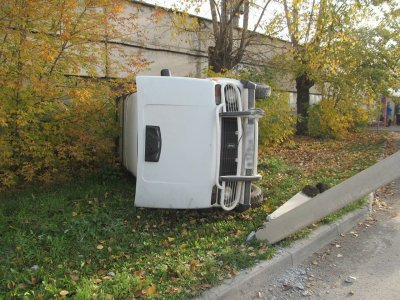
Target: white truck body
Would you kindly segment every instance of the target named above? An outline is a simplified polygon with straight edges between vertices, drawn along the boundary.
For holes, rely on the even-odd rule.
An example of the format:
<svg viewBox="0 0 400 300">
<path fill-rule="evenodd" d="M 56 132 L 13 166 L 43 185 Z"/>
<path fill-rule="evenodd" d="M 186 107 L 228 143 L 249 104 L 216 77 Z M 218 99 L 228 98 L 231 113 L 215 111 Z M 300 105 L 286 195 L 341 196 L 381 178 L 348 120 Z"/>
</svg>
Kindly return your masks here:
<svg viewBox="0 0 400 300">
<path fill-rule="evenodd" d="M 263 114 L 258 110 L 248 108 L 248 91 L 240 81 L 229 79 L 201 79 L 161 76 L 137 76 L 137 92 L 124 98 L 122 102 L 122 163 L 136 178 L 135 206 L 141 207 L 183 209 L 194 209 L 220 206 L 226 210 L 231 210 L 250 197 L 250 182 L 260 178 L 257 171 L 258 118 Z"/>
</svg>

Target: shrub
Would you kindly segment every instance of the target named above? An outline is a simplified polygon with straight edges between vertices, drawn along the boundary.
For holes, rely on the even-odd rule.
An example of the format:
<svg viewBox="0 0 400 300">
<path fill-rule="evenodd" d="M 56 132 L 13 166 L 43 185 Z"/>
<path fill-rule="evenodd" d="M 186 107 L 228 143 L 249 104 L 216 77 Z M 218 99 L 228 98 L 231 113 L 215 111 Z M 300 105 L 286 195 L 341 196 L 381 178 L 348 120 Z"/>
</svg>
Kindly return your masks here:
<svg viewBox="0 0 400 300">
<path fill-rule="evenodd" d="M 17 127 L 10 118 L 3 128 L 0 137 L 0 189 L 31 182 L 49 182 L 56 179 L 65 179 L 96 170 L 105 165 L 109 165 L 115 163 L 115 137 L 118 133 L 115 118 L 115 101 L 104 95 L 108 88 L 99 84 L 95 85 L 97 90 L 87 84 L 83 84 L 80 88 L 75 88 L 73 92 L 65 90 L 70 95 L 67 102 L 61 102 L 41 111 L 37 110 L 38 106 L 33 107 L 36 97 L 25 97 L 26 107 L 20 110 L 20 114 L 24 114 Z M 87 93 L 87 97 L 83 98 L 75 94 L 79 91 Z M 10 116 L 15 108 L 11 104 L 8 112 Z"/>
<path fill-rule="evenodd" d="M 366 126 L 368 121 L 368 114 L 365 108 L 356 103 L 352 103 L 347 101 L 335 102 L 324 99 L 321 102 L 310 107 L 309 112 L 308 125 L 308 129 L 310 136 L 322 138 L 329 138 L 340 139 L 346 137 L 351 132 Z"/>
<path fill-rule="evenodd" d="M 283 93 L 273 92 L 270 99 L 257 101 L 257 106 L 265 111 L 265 115 L 259 122 L 259 144 L 264 145 L 279 144 L 289 139 L 293 136 L 295 131 L 296 117 L 288 101 L 288 96 Z"/>
<path fill-rule="evenodd" d="M 126 56 L 121 49 L 117 56 L 125 59 L 112 59 L 115 50 L 108 48 L 104 49 L 105 29 L 110 40 L 126 31 L 136 27 L 135 18 L 132 14 L 121 14 L 126 1 L 119 0 L 79 1 L 67 1 L 62 6 L 57 0 L 48 0 L 44 6 L 43 1 L 1 1 L 0 14 L 5 17 L 0 18 L 0 36 L 5 37 L 0 45 L 0 190 L 28 182 L 48 182 L 60 177 L 72 178 L 83 171 L 92 171 L 102 165 L 114 160 L 114 139 L 116 131 L 114 97 L 133 90 L 132 77 L 145 63 L 140 56 Z M 126 79 L 109 79 L 114 74 L 126 74 Z M 105 76 L 108 80 L 98 80 Z"/>
</svg>

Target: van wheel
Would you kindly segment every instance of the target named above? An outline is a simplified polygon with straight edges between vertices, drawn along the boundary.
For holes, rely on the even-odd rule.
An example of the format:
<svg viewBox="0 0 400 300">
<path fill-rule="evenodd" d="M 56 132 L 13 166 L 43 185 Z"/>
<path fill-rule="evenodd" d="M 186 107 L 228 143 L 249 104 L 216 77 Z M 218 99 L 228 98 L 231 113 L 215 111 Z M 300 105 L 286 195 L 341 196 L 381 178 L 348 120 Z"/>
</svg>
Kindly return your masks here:
<svg viewBox="0 0 400 300">
<path fill-rule="evenodd" d="M 250 205 L 239 204 L 234 210 L 240 213 L 241 213 L 248 210 L 251 206 L 253 208 L 261 206 L 264 201 L 263 194 L 262 190 L 257 186 L 255 185 L 251 185 L 250 204 Z"/>
<path fill-rule="evenodd" d="M 251 207 L 257 207 L 261 206 L 264 201 L 263 193 L 259 186 L 253 185 L 251 185 L 251 194 L 250 199 L 251 197 L 250 204 L 251 202 Z"/>
</svg>

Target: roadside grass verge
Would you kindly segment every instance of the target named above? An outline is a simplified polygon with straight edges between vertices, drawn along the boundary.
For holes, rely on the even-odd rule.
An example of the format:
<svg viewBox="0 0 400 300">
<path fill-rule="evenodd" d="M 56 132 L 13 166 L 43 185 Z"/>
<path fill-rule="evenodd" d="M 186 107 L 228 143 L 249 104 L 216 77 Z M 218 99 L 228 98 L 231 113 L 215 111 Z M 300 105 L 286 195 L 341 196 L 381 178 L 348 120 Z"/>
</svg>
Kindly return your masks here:
<svg viewBox="0 0 400 300">
<path fill-rule="evenodd" d="M 133 206 L 135 184 L 133 179 L 113 173 L 105 176 L 45 187 L 37 187 L 18 192 L 0 194 L 0 298 L 27 298 L 42 299 L 68 297 L 79 299 L 124 299 L 136 297 L 146 297 L 162 299 L 186 299 L 197 295 L 204 290 L 262 259 L 267 259 L 273 256 L 275 248 L 260 242 L 244 243 L 247 235 L 262 224 L 266 216 L 296 193 L 305 185 L 320 182 L 335 184 L 373 164 L 381 156 L 384 136 L 367 132 L 343 141 L 322 141 L 305 138 L 297 139 L 285 147 L 261 149 L 259 169 L 264 178 L 259 183 L 267 200 L 263 206 L 241 214 L 223 212 L 217 209 L 190 211 L 138 209 Z M 302 237 L 303 232 L 299 232 L 293 239 Z"/>
</svg>

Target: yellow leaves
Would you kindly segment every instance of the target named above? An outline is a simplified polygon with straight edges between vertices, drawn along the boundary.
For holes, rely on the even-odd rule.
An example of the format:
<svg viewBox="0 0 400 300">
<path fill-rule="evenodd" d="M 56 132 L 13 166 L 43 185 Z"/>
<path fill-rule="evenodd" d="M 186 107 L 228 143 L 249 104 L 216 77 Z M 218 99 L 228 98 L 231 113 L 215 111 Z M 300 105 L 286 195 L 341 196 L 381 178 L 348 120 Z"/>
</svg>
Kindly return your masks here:
<svg viewBox="0 0 400 300">
<path fill-rule="evenodd" d="M 0 83 L 0 97 L 3 101 L 0 108 L 0 170 L 0 189 L 5 189 L 19 183 L 35 181 L 48 182 L 55 179 L 64 179 L 75 176 L 76 170 L 92 171 L 106 159 L 110 161 L 114 159 L 111 145 L 116 134 L 113 117 L 115 97 L 128 90 L 132 90 L 133 74 L 146 65 L 143 57 L 128 55 L 129 66 L 124 62 L 112 64 L 112 77 L 125 72 L 129 79 L 123 78 L 117 80 L 101 81 L 93 80 L 97 77 L 104 76 L 103 72 L 106 59 L 102 42 L 96 45 L 104 36 L 105 22 L 108 22 L 108 38 L 125 36 L 128 31 L 121 21 L 129 21 L 131 28 L 135 25 L 135 19 L 128 20 L 125 7 L 126 1 L 116 0 L 82 1 L 65 1 L 59 6 L 59 1 L 49 0 L 44 4 L 39 1 L 6 2 L 11 6 L 8 18 L 0 20 L 0 27 L 5 38 L 1 46 Z M 27 34 L 22 36 L 17 28 L 26 28 Z M 121 47 L 118 51 L 118 57 L 125 57 L 124 51 Z M 64 75 L 88 75 L 89 79 Z M 44 140 L 51 145 L 44 149 Z"/>
<path fill-rule="evenodd" d="M 39 51 L 41 55 L 44 60 L 49 62 L 53 62 L 55 58 L 55 52 L 52 48 L 47 45 L 42 45 L 39 47 Z"/>
<path fill-rule="evenodd" d="M 0 107 L 0 127 L 4 127 L 8 126 L 7 121 L 7 116 L 6 112 L 1 108 L 3 107 Z"/>
<path fill-rule="evenodd" d="M 176 34 L 175 31 L 182 32 L 192 31 L 196 31 L 198 30 L 200 25 L 198 21 L 198 19 L 190 17 L 187 13 L 179 12 L 174 11 L 173 18 L 173 22 L 175 25 L 175 29 L 177 29 L 172 32 L 173 35 Z"/>
<path fill-rule="evenodd" d="M 151 15 L 151 17 L 150 17 L 152 21 L 156 23 L 160 22 L 165 15 L 165 9 L 156 7 L 154 11 Z"/>
<path fill-rule="evenodd" d="M 6 171 L 2 174 L 0 174 L 0 188 L 1 190 L 1 186 L 8 187 L 9 187 L 13 186 L 16 182 L 16 176 L 12 173 L 14 172 L 8 171 Z"/>
<path fill-rule="evenodd" d="M 105 247 L 101 244 L 98 244 L 96 247 L 96 249 L 101 250 Z"/>
<path fill-rule="evenodd" d="M 163 247 L 168 247 L 169 244 L 174 242 L 175 240 L 175 238 L 171 237 L 167 237 L 167 239 L 163 240 L 161 244 L 162 244 Z"/>
<path fill-rule="evenodd" d="M 183 228 L 181 232 L 181 234 L 184 238 L 185 237 L 188 235 L 188 232 L 186 228 Z"/>
<path fill-rule="evenodd" d="M 260 144 L 267 145 L 280 144 L 285 141 L 289 140 L 293 137 L 296 120 L 295 116 L 292 112 L 288 96 L 282 93 L 274 93 L 272 97 L 267 101 L 261 101 L 257 103 L 259 107 L 265 111 L 265 115 L 259 122 L 259 138 Z"/>
<path fill-rule="evenodd" d="M 71 213 L 72 218 L 73 217 L 75 217 L 79 214 L 78 213 L 74 211 L 74 212 Z"/>
<path fill-rule="evenodd" d="M 178 287 L 172 287 L 168 289 L 167 289 L 165 293 L 167 294 L 171 294 L 174 295 L 179 294 L 182 290 L 182 288 Z"/>
<path fill-rule="evenodd" d="M 142 289 L 142 291 L 141 291 L 144 296 L 151 296 L 156 294 L 157 290 L 155 285 L 151 284 L 147 289 Z"/>
<path fill-rule="evenodd" d="M 90 90 L 88 89 L 75 89 L 71 94 L 71 95 L 74 99 L 79 101 L 80 102 L 89 103 L 92 98 L 92 94 Z"/>
<path fill-rule="evenodd" d="M 318 104 L 312 107 L 309 112 L 309 119 L 308 121 L 309 131 L 312 136 L 321 137 L 327 137 L 341 139 L 349 135 L 350 131 L 358 126 L 360 126 L 368 120 L 368 115 L 366 110 L 355 103 L 350 102 L 343 99 L 337 106 L 334 101 L 324 99 Z"/>
<path fill-rule="evenodd" d="M 275 208 L 271 205 L 267 203 L 268 204 L 263 205 L 263 210 L 267 213 L 271 213 Z"/>
<path fill-rule="evenodd" d="M 193 260 L 190 261 L 189 265 L 191 270 L 194 271 L 201 266 L 203 265 L 198 261 L 193 259 Z"/>
</svg>

